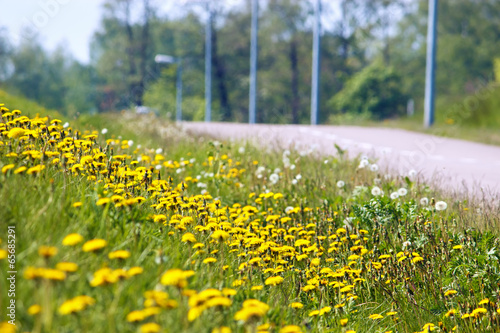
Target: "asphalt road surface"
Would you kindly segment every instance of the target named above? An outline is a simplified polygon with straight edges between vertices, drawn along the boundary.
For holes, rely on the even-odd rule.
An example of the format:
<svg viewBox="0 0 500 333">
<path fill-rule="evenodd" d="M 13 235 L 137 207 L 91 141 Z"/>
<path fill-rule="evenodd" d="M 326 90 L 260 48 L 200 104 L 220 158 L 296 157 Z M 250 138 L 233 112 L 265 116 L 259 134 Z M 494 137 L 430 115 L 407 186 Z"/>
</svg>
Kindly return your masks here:
<svg viewBox="0 0 500 333">
<path fill-rule="evenodd" d="M 337 151 L 335 144 L 347 151 L 350 157 L 365 155 L 387 172 L 405 175 L 414 171 L 425 181 L 436 184 L 445 189 L 466 194 L 485 195 L 491 198 L 497 197 L 500 193 L 500 147 L 493 146 L 461 140 L 440 137 L 398 129 L 357 127 L 353 126 L 270 125 L 262 124 L 252 125 L 237 123 L 217 123 L 183 122 L 182 127 L 189 132 L 208 135 L 221 140 L 248 140 L 256 144 L 268 147 L 293 148 L 300 150 L 312 150 L 324 155 L 335 155 Z"/>
</svg>

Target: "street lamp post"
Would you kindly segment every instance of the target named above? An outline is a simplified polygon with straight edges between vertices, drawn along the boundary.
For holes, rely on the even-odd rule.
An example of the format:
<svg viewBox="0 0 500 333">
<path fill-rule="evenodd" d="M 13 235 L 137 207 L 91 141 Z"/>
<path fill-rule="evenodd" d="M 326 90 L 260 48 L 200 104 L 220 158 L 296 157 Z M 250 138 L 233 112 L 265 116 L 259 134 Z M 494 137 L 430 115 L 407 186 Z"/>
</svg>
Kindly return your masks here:
<svg viewBox="0 0 500 333">
<path fill-rule="evenodd" d="M 437 22 L 438 0 L 429 0 L 428 20 L 427 41 L 426 77 L 425 90 L 424 113 L 424 127 L 428 128 L 432 126 L 434 122 L 435 100 L 435 67 L 437 44 Z"/>
<path fill-rule="evenodd" d="M 258 0 L 253 0 L 252 5 L 251 35 L 251 46 L 250 69 L 250 79 L 249 102 L 249 123 L 254 124 L 256 123 L 257 87 L 257 74 L 258 40 Z"/>
<path fill-rule="evenodd" d="M 315 3 L 314 21 L 313 32 L 313 41 L 312 64 L 312 71 L 311 94 L 311 125 L 318 125 L 319 109 L 319 95 L 320 73 L 320 52 L 321 44 L 320 46 L 321 39 L 320 35 L 321 31 L 321 0 L 316 0 Z"/>
<path fill-rule="evenodd" d="M 159 54 L 155 56 L 155 62 L 165 64 L 177 64 L 176 75 L 176 121 L 178 122 L 182 121 L 182 58 L 177 58 L 167 55 Z"/>
</svg>

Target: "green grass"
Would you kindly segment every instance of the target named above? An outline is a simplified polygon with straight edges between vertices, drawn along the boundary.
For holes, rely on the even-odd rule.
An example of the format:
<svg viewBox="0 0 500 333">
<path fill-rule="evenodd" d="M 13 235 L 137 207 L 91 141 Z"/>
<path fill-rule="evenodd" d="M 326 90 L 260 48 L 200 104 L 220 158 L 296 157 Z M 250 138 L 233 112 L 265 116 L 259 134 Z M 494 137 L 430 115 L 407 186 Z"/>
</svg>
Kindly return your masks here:
<svg viewBox="0 0 500 333">
<path fill-rule="evenodd" d="M 214 142 L 206 138 L 191 136 L 157 118 L 120 114 L 91 116 L 79 119 L 75 123 L 82 131 L 79 137 L 109 129 L 87 148 L 57 145 L 61 141 L 54 132 L 67 133 L 63 127 L 52 128 L 53 142 L 42 134 L 26 143 L 7 137 L 9 124 L 1 132 L 0 169 L 12 163 L 15 167 L 0 174 L 0 248 L 7 249 L 7 226 L 16 225 L 16 291 L 18 332 L 137 332 L 144 323 L 157 323 L 164 332 L 208 332 L 221 326 L 228 326 L 235 332 L 255 332 L 260 325 L 269 324 L 268 331 L 277 332 L 286 325 L 296 325 L 304 332 L 345 332 L 350 329 L 360 332 L 421 332 L 425 324 L 442 322 L 448 331 L 457 324 L 460 332 L 495 332 L 500 324 L 497 312 L 500 276 L 498 227 L 499 214 L 495 207 L 451 197 L 415 180 L 385 177 L 382 173 L 358 168 L 359 160 L 346 160 L 341 155 L 323 156 L 304 155 L 297 151 L 267 151 L 244 143 Z M 193 321 L 188 320 L 189 310 L 197 307 L 187 296 L 209 288 L 235 290 L 228 307 L 208 307 Z M 158 312 L 138 323 L 127 322 L 127 316 L 131 311 L 144 309 L 147 290 L 165 291 L 178 307 L 160 306 Z M 79 268 L 61 281 L 50 280 L 45 276 L 33 279 L 24 277 L 29 267 L 54 268 L 59 262 L 75 262 Z M 108 267 L 115 270 L 142 267 L 142 274 L 92 287 L 96 271 Z M 117 161 L 117 167 L 126 168 L 110 177 L 87 164 L 79 171 L 70 170 L 84 156 L 101 152 L 105 154 L 103 171 Z M 82 242 L 74 247 L 61 245 L 69 233 L 79 233 L 86 241 L 98 238 L 108 241 L 107 247 L 95 252 L 82 252 Z M 64 302 L 80 295 L 92 296 L 96 303 L 70 315 L 61 315 L 58 310 Z M 258 299 L 270 308 L 244 322 L 234 319 L 247 299 Z M 193 271 L 194 275 L 186 279 L 187 285 L 177 287 L 162 283 L 163 273 L 174 268 Z M 76 161 L 58 155 L 29 159 L 21 153 L 28 150 L 59 151 L 66 147 Z M 123 173 L 140 167 L 155 170 L 155 159 L 163 166 L 159 172 L 129 176 Z M 21 166 L 45 165 L 45 170 L 31 175 L 12 172 Z M 131 257 L 121 260 L 107 258 L 109 252 L 127 249 Z M 54 256 L 45 258 L 39 254 L 40 246 L 54 246 L 58 251 Z M 181 239 L 190 232 L 203 247 L 197 250 Z M 481 307 L 487 313 L 467 320 L 459 317 Z M 406 195 L 393 200 L 388 196 L 401 188 L 408 190 Z M 277 286 L 264 284 L 267 279 L 276 276 L 284 278 Z M 28 315 L 28 308 L 36 303 L 42 307 L 40 314 Z M 216 230 L 229 232 L 225 241 L 212 238 Z M 447 210 L 437 211 L 433 202 L 442 200 L 447 203 Z M 98 199 L 113 196 L 116 203 L 98 205 Z M 370 192 L 376 185 L 386 194 L 377 197 Z M 9 297 L 2 292 L 0 308 L 5 309 Z M 0 271 L 7 272 L 7 259 L 1 259 Z M 294 310 L 289 304 L 300 301 L 304 308 Z M 444 316 L 450 308 L 458 311 L 454 317 Z M 320 316 L 309 316 L 314 310 L 324 310 Z M 445 291 L 455 289 L 457 295 L 445 296 Z M 426 196 L 432 204 L 424 205 L 419 202 Z M 372 314 L 383 314 L 381 319 L 368 319 Z M 125 201 L 144 196 L 145 202 Z M 216 263 L 203 263 L 206 258 L 216 258 Z M 486 297 L 492 304 L 478 305 Z M 424 260 L 414 263 L 415 253 Z M 131 155 L 121 163 L 119 155 Z M 153 180 L 165 180 L 162 188 Z M 7 287 L 3 278 L 0 285 L 2 291 Z M 19 157 L 6 157 L 13 150 Z M 341 188 L 336 185 L 341 180 L 346 183 Z M 348 318 L 343 328 L 339 320 Z M 208 302 L 198 301 L 199 309 Z M 284 155 L 294 167 L 287 166 Z"/>
</svg>

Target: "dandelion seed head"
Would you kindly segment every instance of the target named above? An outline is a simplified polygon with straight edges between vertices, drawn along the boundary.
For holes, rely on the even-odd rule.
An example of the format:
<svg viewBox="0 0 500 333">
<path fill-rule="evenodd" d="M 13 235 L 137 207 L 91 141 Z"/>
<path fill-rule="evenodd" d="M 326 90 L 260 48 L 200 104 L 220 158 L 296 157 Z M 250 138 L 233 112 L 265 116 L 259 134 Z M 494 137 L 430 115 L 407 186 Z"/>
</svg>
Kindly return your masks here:
<svg viewBox="0 0 500 333">
<path fill-rule="evenodd" d="M 361 169 L 366 167 L 369 166 L 370 163 L 369 162 L 367 159 L 362 159 L 360 162 L 359 166 L 357 167 Z"/>
<path fill-rule="evenodd" d="M 371 191 L 372 195 L 374 196 L 378 196 L 382 194 L 382 190 L 377 186 L 374 186 Z"/>
<path fill-rule="evenodd" d="M 101 135 L 102 133 L 103 135 L 107 133 L 108 133 L 108 129 L 107 128 L 103 128 L 101 131 Z"/>
<path fill-rule="evenodd" d="M 400 188 L 397 192 L 400 197 L 403 196 L 405 196 L 407 193 L 408 192 L 406 188 Z"/>
<path fill-rule="evenodd" d="M 437 203 L 436 201 L 435 207 L 437 211 L 442 211 L 447 209 L 447 203 L 443 201 L 438 201 Z"/>
<path fill-rule="evenodd" d="M 370 171 L 375 172 L 376 172 L 380 169 L 379 168 L 377 164 L 374 164 L 370 165 Z"/>
<path fill-rule="evenodd" d="M 345 186 L 345 182 L 341 180 L 339 180 L 336 184 L 337 187 L 339 188 L 343 188 Z"/>
<path fill-rule="evenodd" d="M 269 177 L 269 181 L 270 179 L 271 183 L 276 184 L 279 180 L 279 175 L 275 173 L 271 174 Z"/>
<path fill-rule="evenodd" d="M 394 200 L 398 198 L 399 196 L 398 192 L 392 192 L 390 196 L 390 198 Z"/>
<path fill-rule="evenodd" d="M 429 203 L 429 199 L 426 197 L 424 197 L 420 199 L 420 204 L 424 206 L 427 206 Z"/>
</svg>

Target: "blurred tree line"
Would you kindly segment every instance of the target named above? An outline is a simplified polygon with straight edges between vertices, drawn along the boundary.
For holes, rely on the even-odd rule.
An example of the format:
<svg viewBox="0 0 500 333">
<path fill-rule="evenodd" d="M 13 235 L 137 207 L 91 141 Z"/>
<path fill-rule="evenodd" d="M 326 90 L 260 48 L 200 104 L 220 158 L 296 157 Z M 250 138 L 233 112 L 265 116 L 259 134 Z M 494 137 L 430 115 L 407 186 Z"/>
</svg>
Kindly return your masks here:
<svg viewBox="0 0 500 333">
<path fill-rule="evenodd" d="M 4 30 L 0 30 L 0 88 L 27 96 L 50 108 L 58 109 L 69 115 L 127 109 L 137 105 L 149 106 L 172 118 L 175 113 L 175 64 L 156 64 L 153 57 L 159 53 L 183 58 L 184 80 L 183 118 L 187 120 L 202 120 L 204 116 L 204 44 L 206 12 L 199 7 L 185 6 L 184 14 L 158 15 L 158 0 L 107 0 L 103 6 L 101 23 L 91 42 L 91 62 L 82 65 L 61 47 L 53 52 L 47 52 L 36 37 L 12 46 Z M 404 115 L 408 98 L 414 98 L 417 111 L 423 107 L 427 21 L 427 0 L 340 0 L 323 2 L 320 101 L 320 122 L 340 122 L 345 117 L 383 119 Z M 313 3 L 307 0 L 268 0 L 260 2 L 259 27 L 258 94 L 257 121 L 269 123 L 309 123 Z M 439 0 L 437 76 L 438 109 L 477 91 L 494 79 L 493 68 L 500 46 L 500 2 L 495 0 Z M 212 27 L 213 111 L 214 120 L 248 122 L 248 104 L 251 0 L 243 0 L 230 6 L 221 1 L 211 1 L 214 18 Z"/>
</svg>

